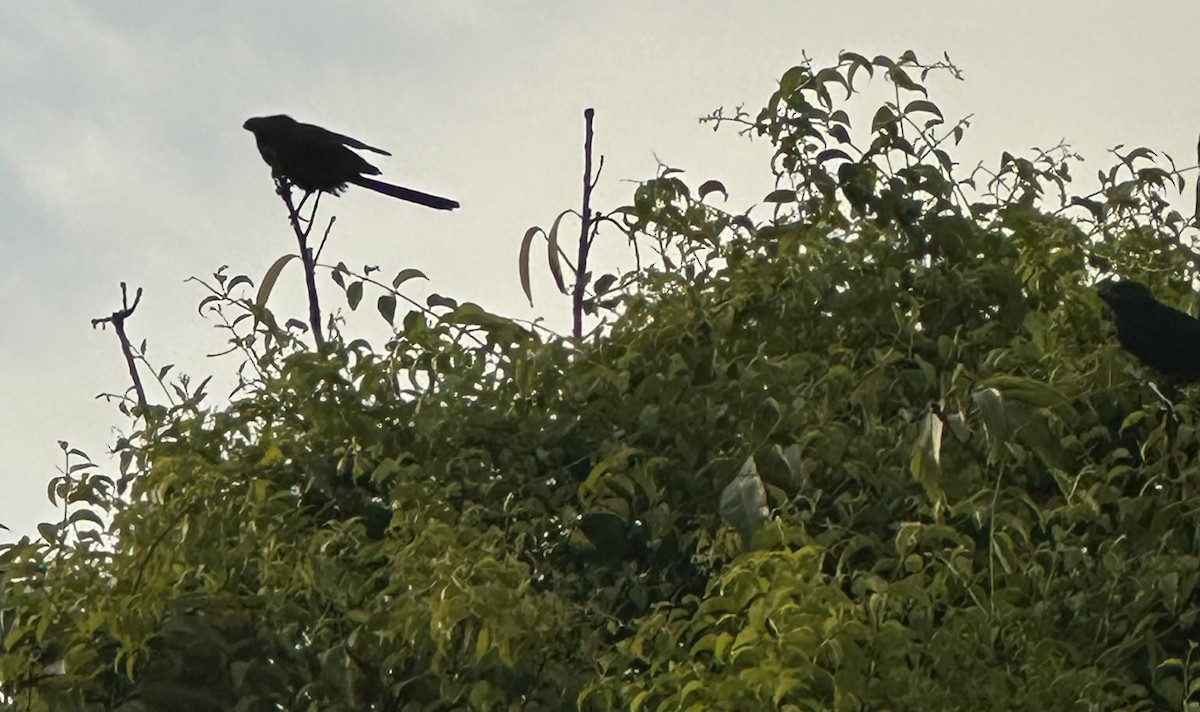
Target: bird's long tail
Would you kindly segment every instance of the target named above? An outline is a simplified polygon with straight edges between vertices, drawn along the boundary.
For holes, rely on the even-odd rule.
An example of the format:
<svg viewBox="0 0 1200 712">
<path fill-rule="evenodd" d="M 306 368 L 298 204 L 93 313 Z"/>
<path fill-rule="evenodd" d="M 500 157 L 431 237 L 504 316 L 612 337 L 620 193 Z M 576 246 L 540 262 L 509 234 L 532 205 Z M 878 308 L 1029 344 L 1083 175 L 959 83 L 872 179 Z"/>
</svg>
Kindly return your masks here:
<svg viewBox="0 0 1200 712">
<path fill-rule="evenodd" d="M 429 194 L 360 176 L 350 180 L 355 184 L 395 198 L 423 205 L 432 208 L 442 210 L 450 210 L 460 207 L 458 202 L 450 199 Z"/>
</svg>

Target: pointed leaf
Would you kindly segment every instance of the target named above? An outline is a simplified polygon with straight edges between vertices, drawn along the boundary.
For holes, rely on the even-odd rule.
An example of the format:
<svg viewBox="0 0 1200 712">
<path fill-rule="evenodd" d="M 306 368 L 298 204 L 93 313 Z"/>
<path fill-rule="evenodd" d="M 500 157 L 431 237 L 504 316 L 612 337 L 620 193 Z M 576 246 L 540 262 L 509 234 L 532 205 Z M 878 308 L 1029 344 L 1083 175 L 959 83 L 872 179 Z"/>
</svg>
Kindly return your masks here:
<svg viewBox="0 0 1200 712">
<path fill-rule="evenodd" d="M 277 259 L 268 269 L 263 277 L 258 290 L 255 301 L 256 306 L 260 307 L 264 307 L 283 268 L 292 260 L 298 258 L 298 254 L 287 254 Z"/>
<path fill-rule="evenodd" d="M 924 95 L 928 95 L 926 89 L 910 78 L 906 72 L 898 66 L 894 66 L 888 70 L 888 77 L 900 88 L 911 91 L 918 91 Z"/>
<path fill-rule="evenodd" d="M 396 297 L 390 294 L 379 296 L 377 303 L 377 309 L 381 315 L 389 324 L 394 326 L 394 318 L 396 306 Z"/>
<path fill-rule="evenodd" d="M 561 294 L 568 294 L 563 275 L 561 263 L 560 249 L 558 243 L 558 231 L 562 218 L 573 212 L 568 210 L 561 213 L 557 216 L 547 236 L 548 240 L 548 262 L 551 273 Z"/>
<path fill-rule="evenodd" d="M 420 270 L 413 268 L 407 268 L 399 272 L 393 280 L 392 284 L 393 288 L 397 288 L 402 284 L 412 279 L 417 278 L 428 280 L 428 277 Z"/>
<path fill-rule="evenodd" d="M 943 115 L 939 108 L 930 101 L 921 99 L 910 102 L 904 107 L 904 113 L 909 114 L 919 112 L 924 112 L 933 114 L 940 119 L 944 119 Z"/>
<path fill-rule="evenodd" d="M 850 156 L 840 149 L 832 148 L 820 152 L 816 158 L 817 163 L 821 163 L 836 158 L 847 160 L 852 160 Z"/>
<path fill-rule="evenodd" d="M 99 515 L 90 510 L 85 509 L 81 509 L 72 513 L 68 521 L 73 524 L 83 521 L 91 522 L 101 527 L 105 526 Z"/>
<path fill-rule="evenodd" d="M 851 143 L 851 139 L 845 126 L 841 125 L 834 125 L 828 128 L 827 132 L 841 143 L 846 144 Z"/>
<path fill-rule="evenodd" d="M 42 537 L 48 542 L 55 543 L 59 541 L 59 528 L 57 525 L 50 523 L 44 522 L 37 525 L 37 530 Z"/>
<path fill-rule="evenodd" d="M 531 291 L 530 266 L 530 256 L 531 246 L 533 239 L 539 232 L 543 232 L 540 227 L 535 226 L 527 229 L 522 239 L 519 254 L 519 277 L 522 288 L 531 307 L 533 303 Z"/>
<path fill-rule="evenodd" d="M 877 109 L 872 121 L 871 131 L 874 133 L 878 132 L 884 128 L 893 124 L 896 120 L 896 115 L 889 106 L 885 105 Z"/>
<path fill-rule="evenodd" d="M 842 74 L 839 68 L 829 67 L 819 71 L 815 78 L 823 90 L 825 83 L 832 82 L 838 83 L 847 90 L 847 100 L 854 94 L 850 84 Z M 831 103 L 826 103 L 828 109 Z"/>
<path fill-rule="evenodd" d="M 351 310 L 355 310 L 361 301 L 363 294 L 363 281 L 357 281 L 350 284 L 346 291 L 347 302 Z"/>
<path fill-rule="evenodd" d="M 713 192 L 720 192 L 726 201 L 729 197 L 726 189 L 722 183 L 714 179 L 704 182 L 698 189 L 698 199 L 702 201 L 706 195 Z"/>
<path fill-rule="evenodd" d="M 617 276 L 610 274 L 604 274 L 597 279 L 593 286 L 594 292 L 598 295 L 603 294 L 610 290 L 617 280 Z"/>
<path fill-rule="evenodd" d="M 237 275 L 225 286 L 226 292 L 232 291 L 237 286 L 242 284 L 253 285 L 252 281 L 248 276 L 242 275 Z"/>
<path fill-rule="evenodd" d="M 743 464 L 736 477 L 720 494 L 719 513 L 725 521 L 738 530 L 744 548 L 750 547 L 754 533 L 767 518 L 769 514 L 766 504 L 766 492 L 762 481 L 758 474 L 754 460 L 751 456 Z"/>
<path fill-rule="evenodd" d="M 452 298 L 443 296 L 435 293 L 429 295 L 426 302 L 428 307 L 443 306 L 448 307 L 452 309 L 458 307 L 458 302 Z"/>
</svg>

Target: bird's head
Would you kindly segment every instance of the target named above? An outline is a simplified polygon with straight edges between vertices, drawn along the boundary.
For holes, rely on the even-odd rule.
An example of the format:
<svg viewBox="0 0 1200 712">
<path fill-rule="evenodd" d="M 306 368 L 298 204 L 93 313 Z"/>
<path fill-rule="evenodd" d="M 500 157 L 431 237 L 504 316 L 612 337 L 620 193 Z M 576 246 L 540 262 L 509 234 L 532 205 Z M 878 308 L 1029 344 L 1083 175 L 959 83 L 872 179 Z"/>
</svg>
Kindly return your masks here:
<svg viewBox="0 0 1200 712">
<path fill-rule="evenodd" d="M 298 122 L 286 115 L 272 115 L 274 116 L 254 117 L 246 120 L 242 127 L 258 136 L 260 131 L 277 131 L 293 126 Z"/>
<path fill-rule="evenodd" d="M 1139 282 L 1126 280 L 1119 281 L 1105 280 L 1098 285 L 1097 293 L 1115 312 L 1124 309 L 1135 309 L 1141 306 L 1155 303 L 1156 301 L 1149 288 Z"/>
</svg>

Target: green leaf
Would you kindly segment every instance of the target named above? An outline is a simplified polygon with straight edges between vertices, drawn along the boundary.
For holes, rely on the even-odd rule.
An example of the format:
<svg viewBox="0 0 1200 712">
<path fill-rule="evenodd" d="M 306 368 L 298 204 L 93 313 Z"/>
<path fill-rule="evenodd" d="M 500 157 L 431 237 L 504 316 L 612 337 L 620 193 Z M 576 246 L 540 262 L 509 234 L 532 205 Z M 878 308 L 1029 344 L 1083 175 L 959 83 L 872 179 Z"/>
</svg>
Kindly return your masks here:
<svg viewBox="0 0 1200 712">
<path fill-rule="evenodd" d="M 397 273 L 392 282 L 392 286 L 397 289 L 406 282 L 416 278 L 428 280 L 428 277 L 420 270 L 413 268 L 406 268 Z"/>
<path fill-rule="evenodd" d="M 377 310 L 389 325 L 394 325 L 394 319 L 397 301 L 395 296 L 390 294 L 380 295 L 377 301 Z"/>
<path fill-rule="evenodd" d="M 913 446 L 909 465 L 913 478 L 924 487 L 928 496 L 939 503 L 945 499 L 940 482 L 941 449 L 943 426 L 941 418 L 930 410 L 922 418 L 919 436 Z"/>
<path fill-rule="evenodd" d="M 715 192 L 719 192 L 725 200 L 728 200 L 728 193 L 724 186 L 720 181 L 714 180 L 708 180 L 701 184 L 697 191 L 698 199 L 702 201 L 706 195 Z"/>
<path fill-rule="evenodd" d="M 766 493 L 753 458 L 749 457 L 743 464 L 733 481 L 725 487 L 720 496 L 719 511 L 723 519 L 738 531 L 745 549 L 750 549 L 755 531 L 768 519 L 769 511 L 766 505 Z"/>
<path fill-rule="evenodd" d="M 889 129 L 895 125 L 897 120 L 896 115 L 890 106 L 885 105 L 879 107 L 872 120 L 871 129 L 872 133 L 878 133 L 885 129 Z"/>
<path fill-rule="evenodd" d="M 997 462 L 1009 435 L 1009 424 L 1001 393 L 995 388 L 982 388 L 971 396 L 979 410 L 990 446 L 989 463 Z"/>
<path fill-rule="evenodd" d="M 76 524 L 81 521 L 85 521 L 93 523 L 103 528 L 104 523 L 100 516 L 91 510 L 85 509 L 80 509 L 72 512 L 68 520 L 71 524 Z"/>
<path fill-rule="evenodd" d="M 60 542 L 60 526 L 50 523 L 41 523 L 37 525 L 37 530 L 45 541 L 52 544 Z"/>
<path fill-rule="evenodd" d="M 458 305 L 457 300 L 436 293 L 431 293 L 426 300 L 427 307 L 447 307 L 454 310 Z"/>
<path fill-rule="evenodd" d="M 1030 378 L 1017 376 L 999 375 L 984 380 L 981 384 L 982 388 L 995 390 L 1002 394 L 1004 398 L 1020 401 L 1036 407 L 1053 407 L 1063 405 L 1067 400 L 1066 395 L 1045 382 Z"/>
<path fill-rule="evenodd" d="M 610 274 L 603 274 L 594 282 L 594 291 L 597 295 L 601 295 L 607 293 L 617 281 L 617 276 Z"/>
<path fill-rule="evenodd" d="M 924 87 L 912 80 L 904 70 L 898 66 L 890 67 L 887 75 L 899 88 L 911 91 L 917 91 L 927 96 L 927 92 Z"/>
<path fill-rule="evenodd" d="M 934 104 L 927 100 L 915 100 L 904 106 L 904 113 L 909 114 L 921 112 L 931 113 L 939 119 L 944 119 L 941 110 Z"/>
<path fill-rule="evenodd" d="M 273 263 L 264 274 L 259 287 L 255 300 L 255 304 L 261 308 L 265 306 L 281 272 L 286 265 L 300 256 L 295 254 L 287 254 L 279 258 Z"/>
<path fill-rule="evenodd" d="M 527 229 L 521 241 L 518 261 L 520 282 L 524 293 L 531 306 L 533 306 L 531 288 L 530 265 L 530 257 L 532 242 L 535 237 L 540 233 L 545 234 L 540 227 L 535 226 Z"/>
<path fill-rule="evenodd" d="M 573 211 L 568 210 L 559 213 L 547 234 L 548 244 L 548 263 L 551 274 L 561 294 L 569 294 L 563 275 L 558 234 L 561 221 L 566 215 L 573 214 Z M 576 278 L 582 278 L 578 274 Z"/>
<path fill-rule="evenodd" d="M 350 284 L 346 291 L 347 303 L 351 310 L 356 310 L 363 296 L 363 282 L 357 281 Z"/>
<path fill-rule="evenodd" d="M 816 158 L 816 163 L 822 163 L 835 158 L 849 161 L 852 160 L 850 156 L 840 149 L 826 149 L 818 154 Z"/>
</svg>

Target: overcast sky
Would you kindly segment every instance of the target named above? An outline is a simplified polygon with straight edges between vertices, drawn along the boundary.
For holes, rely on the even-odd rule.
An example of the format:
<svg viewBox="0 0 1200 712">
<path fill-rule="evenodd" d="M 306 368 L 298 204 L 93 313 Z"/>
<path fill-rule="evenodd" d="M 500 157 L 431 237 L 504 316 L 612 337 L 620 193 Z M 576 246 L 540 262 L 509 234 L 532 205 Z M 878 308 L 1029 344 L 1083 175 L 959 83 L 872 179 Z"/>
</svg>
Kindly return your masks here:
<svg viewBox="0 0 1200 712">
<path fill-rule="evenodd" d="M 629 201 L 633 181 L 653 176 L 657 158 L 686 171 L 693 184 L 719 177 L 731 191 L 727 208 L 741 213 L 771 189 L 767 146 L 698 125 L 697 118 L 720 106 L 762 107 L 782 73 L 808 53 L 819 66 L 835 62 L 839 50 L 896 56 L 908 48 L 927 61 L 948 52 L 968 81 L 931 80 L 932 95 L 948 117 L 975 114 L 961 157 L 995 162 L 1000 152 L 1052 146 L 1064 137 L 1088 159 L 1082 177 L 1110 164 L 1106 151 L 1118 143 L 1167 150 L 1181 166 L 1193 166 L 1200 121 L 1200 3 L 1194 0 L 865 1 L 854 2 L 685 0 L 363 2 L 197 2 L 40 0 L 0 4 L 0 315 L 0 521 L 21 535 L 55 515 L 44 489 L 63 461 L 57 442 L 64 439 L 107 466 L 107 449 L 128 421 L 96 394 L 123 391 L 129 382 L 114 334 L 88 324 L 118 307 L 120 281 L 147 291 L 129 331 L 135 340 L 148 339 L 150 360 L 228 385 L 236 360 L 205 358 L 223 346 L 223 336 L 194 309 L 205 293 L 187 277 L 205 277 L 224 264 L 257 280 L 275 259 L 295 248 L 268 174 L 241 122 L 251 116 L 284 112 L 389 149 L 395 156 L 378 162 L 387 180 L 460 200 L 462 210 L 440 213 L 357 190 L 331 202 L 339 219 L 323 261 L 381 265 L 385 274 L 415 266 L 431 278 L 409 292 L 419 299 L 432 290 L 520 319 L 542 316 L 565 328 L 567 307 L 538 280 L 533 309 L 523 300 L 515 266 L 524 229 L 579 204 L 583 108 L 596 107 L 597 150 L 607 158 L 595 205 L 609 209 Z M 301 316 L 299 272 L 282 278 L 275 309 Z M 382 334 L 377 319 L 355 319 L 351 324 L 374 336 Z M 345 305 L 332 285 L 323 281 L 326 308 Z"/>
</svg>

